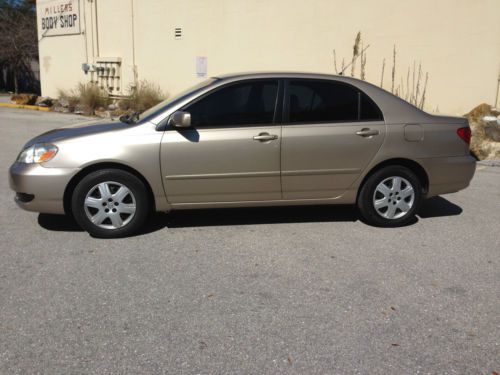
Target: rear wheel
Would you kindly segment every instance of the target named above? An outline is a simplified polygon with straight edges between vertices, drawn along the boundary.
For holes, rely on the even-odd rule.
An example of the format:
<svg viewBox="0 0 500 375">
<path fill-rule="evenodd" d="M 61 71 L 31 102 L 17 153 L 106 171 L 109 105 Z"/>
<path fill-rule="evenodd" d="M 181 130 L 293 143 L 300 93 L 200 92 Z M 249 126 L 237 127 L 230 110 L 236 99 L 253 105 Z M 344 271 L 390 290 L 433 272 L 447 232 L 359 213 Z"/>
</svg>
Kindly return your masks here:
<svg viewBox="0 0 500 375">
<path fill-rule="evenodd" d="M 140 179 L 128 172 L 116 169 L 106 169 L 91 173 L 83 178 L 75 188 L 72 198 L 72 212 L 78 224 L 93 236 L 103 238 L 113 238 L 131 235 L 141 227 L 147 217 L 149 204 L 146 188 Z"/>
<path fill-rule="evenodd" d="M 392 227 L 406 225 L 413 221 L 415 215 L 420 207 L 422 200 L 422 186 L 417 176 L 408 168 L 401 166 L 388 166 L 377 171 L 369 177 L 361 188 L 358 199 L 358 207 L 363 217 L 368 224 L 385 227 Z"/>
</svg>

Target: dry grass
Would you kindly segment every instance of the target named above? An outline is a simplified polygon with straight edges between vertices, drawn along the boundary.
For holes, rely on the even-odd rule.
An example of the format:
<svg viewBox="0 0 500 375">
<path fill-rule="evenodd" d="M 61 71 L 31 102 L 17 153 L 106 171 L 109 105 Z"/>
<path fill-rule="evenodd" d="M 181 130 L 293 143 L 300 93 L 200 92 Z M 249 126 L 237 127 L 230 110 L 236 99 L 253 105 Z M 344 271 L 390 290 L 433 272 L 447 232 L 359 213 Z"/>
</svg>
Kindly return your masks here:
<svg viewBox="0 0 500 375">
<path fill-rule="evenodd" d="M 79 106 L 83 107 L 83 113 L 94 115 L 96 111 L 101 108 L 106 108 L 110 102 L 110 98 L 106 91 L 93 84 L 87 83 L 88 84 L 79 83 L 75 89 L 69 90 L 59 90 L 59 99 L 60 103 L 67 102 L 69 110 L 73 112 Z"/>
<path fill-rule="evenodd" d="M 74 89 L 68 90 L 58 90 L 59 105 L 67 109 L 71 112 L 80 111 L 88 115 L 92 115 L 107 109 L 112 100 L 106 91 L 91 83 L 79 83 Z M 128 97 L 118 101 L 118 109 L 113 110 L 114 114 L 120 113 L 120 114 L 136 112 L 140 113 L 162 101 L 168 97 L 157 84 L 142 80 L 137 88 L 130 88 Z"/>
<path fill-rule="evenodd" d="M 362 42 L 361 47 L 361 54 L 360 58 L 361 66 L 360 78 L 361 80 L 365 80 L 366 78 L 366 66 L 367 56 L 366 51 Z"/>
<path fill-rule="evenodd" d="M 382 64 L 381 72 L 381 76 L 380 87 L 383 88 L 384 77 L 385 69 L 385 63 L 386 61 L 384 57 Z"/>
<path fill-rule="evenodd" d="M 359 58 L 360 52 L 361 36 L 361 32 L 359 31 L 356 36 L 355 41 L 353 48 L 353 51 L 351 65 L 351 77 L 354 77 L 355 73 L 356 63 L 358 56 Z"/>
<path fill-rule="evenodd" d="M 423 71 L 421 62 L 417 66 L 415 61 L 412 68 L 408 66 L 406 77 L 406 84 L 402 75 L 399 79 L 396 73 L 398 72 L 396 59 L 397 53 L 396 45 L 394 45 L 392 56 L 392 65 L 390 75 L 391 82 L 390 87 L 391 92 L 421 109 L 425 106 L 429 73 Z M 363 47 L 364 45 L 361 32 L 357 32 L 353 47 L 351 61 L 346 67 L 344 63 L 345 59 L 342 59 L 341 69 L 339 70 L 337 66 L 337 58 L 336 49 L 333 50 L 334 68 L 336 74 L 343 75 L 346 69 L 351 66 L 351 76 L 356 77 L 356 64 L 358 57 L 360 60 L 360 67 L 359 78 L 366 81 L 366 69 L 367 59 L 366 50 L 369 46 Z M 385 77 L 386 59 L 384 58 L 382 62 L 381 70 L 380 87 L 384 86 Z M 396 86 L 398 80 L 401 82 Z"/>
<path fill-rule="evenodd" d="M 13 94 L 11 97 L 11 101 L 17 104 L 22 105 L 33 105 L 35 104 L 37 99 L 37 95 L 31 94 L 26 94 L 22 93 L 24 94 Z"/>
<path fill-rule="evenodd" d="M 95 114 L 95 111 L 100 108 L 106 108 L 110 102 L 109 96 L 106 92 L 95 85 L 89 84 L 78 84 L 79 99 L 79 103 L 84 107 L 84 109 L 92 114 Z"/>
<path fill-rule="evenodd" d="M 152 107 L 162 101 L 166 99 L 168 95 L 164 93 L 158 85 L 154 83 L 144 80 L 139 83 L 138 87 L 132 89 L 129 97 L 120 101 L 119 104 L 120 109 L 127 111 L 138 112 L 140 113 Z"/>
<path fill-rule="evenodd" d="M 395 93 L 395 86 L 396 68 L 396 45 L 394 45 L 393 50 L 393 64 L 391 78 L 391 93 Z"/>
<path fill-rule="evenodd" d="M 58 92 L 58 100 L 60 104 L 64 107 L 68 107 L 69 111 L 72 112 L 76 109 L 75 108 L 79 101 L 79 97 L 78 96 L 75 92 L 75 90 L 67 90 L 59 89 Z"/>
</svg>

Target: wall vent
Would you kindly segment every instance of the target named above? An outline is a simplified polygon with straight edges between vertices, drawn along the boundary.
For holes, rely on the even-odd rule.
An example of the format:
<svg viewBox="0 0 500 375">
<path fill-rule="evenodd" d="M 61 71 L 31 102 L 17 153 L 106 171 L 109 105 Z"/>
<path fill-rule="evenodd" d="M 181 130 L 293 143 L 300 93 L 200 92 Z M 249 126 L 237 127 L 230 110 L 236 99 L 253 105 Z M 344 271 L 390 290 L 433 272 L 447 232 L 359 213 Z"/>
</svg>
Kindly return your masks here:
<svg viewBox="0 0 500 375">
<path fill-rule="evenodd" d="M 182 38 L 182 28 L 175 28 L 175 31 L 174 36 L 176 40 L 178 40 Z"/>
</svg>

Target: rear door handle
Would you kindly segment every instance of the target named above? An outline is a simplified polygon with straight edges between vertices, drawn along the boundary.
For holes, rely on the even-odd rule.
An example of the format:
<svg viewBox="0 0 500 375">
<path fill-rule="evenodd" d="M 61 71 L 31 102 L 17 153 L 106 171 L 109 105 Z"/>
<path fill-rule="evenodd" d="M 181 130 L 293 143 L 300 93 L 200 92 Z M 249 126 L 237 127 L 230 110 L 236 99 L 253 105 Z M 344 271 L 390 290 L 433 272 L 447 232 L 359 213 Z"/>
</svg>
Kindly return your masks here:
<svg viewBox="0 0 500 375">
<path fill-rule="evenodd" d="M 377 135 L 379 135 L 379 131 L 377 130 L 372 130 L 368 128 L 364 128 L 359 131 L 358 130 L 355 134 L 363 137 L 367 137 Z"/>
<path fill-rule="evenodd" d="M 258 135 L 253 137 L 254 140 L 261 141 L 261 142 L 266 141 L 274 140 L 278 139 L 278 136 L 276 135 L 271 134 L 267 133 L 261 133 Z"/>
</svg>

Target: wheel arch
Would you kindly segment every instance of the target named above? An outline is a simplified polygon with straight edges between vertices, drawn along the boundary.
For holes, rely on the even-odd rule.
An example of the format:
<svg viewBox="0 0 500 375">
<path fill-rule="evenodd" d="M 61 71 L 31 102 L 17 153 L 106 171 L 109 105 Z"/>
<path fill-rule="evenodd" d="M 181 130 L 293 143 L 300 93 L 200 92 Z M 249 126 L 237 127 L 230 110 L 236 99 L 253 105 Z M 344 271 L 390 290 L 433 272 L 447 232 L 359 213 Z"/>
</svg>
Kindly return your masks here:
<svg viewBox="0 0 500 375">
<path fill-rule="evenodd" d="M 377 164 L 371 168 L 369 172 L 365 175 L 359 186 L 356 199 L 358 199 L 362 187 L 368 178 L 376 172 L 381 169 L 388 166 L 402 166 L 407 168 L 414 172 L 420 181 L 422 185 L 424 197 L 427 193 L 429 188 L 429 178 L 427 173 L 423 167 L 417 162 L 413 160 L 404 158 L 392 158 L 383 161 Z"/>
<path fill-rule="evenodd" d="M 93 172 L 103 169 L 119 169 L 130 173 L 134 175 L 142 181 L 146 188 L 149 200 L 150 208 L 152 211 L 155 206 L 155 198 L 151 187 L 149 183 L 143 175 L 135 169 L 129 166 L 115 162 L 101 162 L 86 166 L 81 170 L 70 180 L 65 189 L 63 199 L 64 210 L 67 215 L 71 215 L 71 198 L 74 190 L 78 184 L 84 177 Z"/>
</svg>

